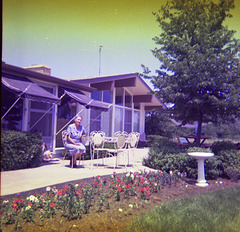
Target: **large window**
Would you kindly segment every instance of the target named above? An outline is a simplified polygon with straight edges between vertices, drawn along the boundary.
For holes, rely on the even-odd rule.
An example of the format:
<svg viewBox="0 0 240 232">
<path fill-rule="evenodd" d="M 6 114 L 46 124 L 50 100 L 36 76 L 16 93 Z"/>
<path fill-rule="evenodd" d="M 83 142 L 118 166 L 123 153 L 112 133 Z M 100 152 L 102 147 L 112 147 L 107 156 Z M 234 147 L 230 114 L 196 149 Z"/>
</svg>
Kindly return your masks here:
<svg viewBox="0 0 240 232">
<path fill-rule="evenodd" d="M 115 132 L 120 131 L 124 130 L 123 129 L 123 109 L 118 107 L 116 107 L 115 110 Z"/>
<path fill-rule="evenodd" d="M 138 111 L 134 111 L 134 120 L 133 131 L 135 132 L 139 132 L 140 124 L 140 112 Z"/>
<path fill-rule="evenodd" d="M 114 102 L 113 101 L 113 95 L 112 91 L 105 90 L 107 91 L 103 91 L 103 102 L 110 103 Z"/>
<path fill-rule="evenodd" d="M 105 90 L 107 91 L 97 91 L 92 93 L 91 96 L 92 99 L 105 102 L 108 103 L 112 103 L 113 101 L 113 96 L 112 91 L 111 91 Z"/>
<path fill-rule="evenodd" d="M 21 98 L 13 107 L 13 103 L 17 100 L 18 96 L 17 95 L 10 92 L 5 88 L 2 85 L 1 94 L 1 116 L 2 118 L 4 114 L 7 113 L 3 119 L 1 122 L 2 126 L 1 124 L 2 129 L 14 130 L 21 131 L 22 129 L 22 123 L 23 105 L 23 101 Z M 8 109 L 9 111 L 7 114 Z"/>
<path fill-rule="evenodd" d="M 115 104 L 118 105 L 123 106 L 123 88 L 116 88 L 116 89 Z"/>
<path fill-rule="evenodd" d="M 132 110 L 126 109 L 125 110 L 124 130 L 125 131 L 129 133 L 132 131 Z"/>
<path fill-rule="evenodd" d="M 91 98 L 95 100 L 101 101 L 102 99 L 102 92 L 100 91 L 96 91 L 92 93 L 91 94 Z"/>
<path fill-rule="evenodd" d="M 91 109 L 90 114 L 90 132 L 93 131 L 97 131 L 101 130 L 101 112 L 102 111 L 98 110 Z"/>
<path fill-rule="evenodd" d="M 131 108 L 132 106 L 132 97 L 126 90 L 125 92 L 125 106 Z"/>
<path fill-rule="evenodd" d="M 30 120 L 29 128 L 30 132 L 37 132 L 41 134 L 43 136 L 52 136 L 53 116 L 53 108 L 50 110 L 49 110 L 52 106 L 52 104 L 42 103 L 43 102 L 30 101 L 30 108 L 29 112 Z M 48 91 L 48 92 L 53 93 L 53 88 L 46 87 L 44 86 L 40 86 L 43 88 Z"/>
</svg>

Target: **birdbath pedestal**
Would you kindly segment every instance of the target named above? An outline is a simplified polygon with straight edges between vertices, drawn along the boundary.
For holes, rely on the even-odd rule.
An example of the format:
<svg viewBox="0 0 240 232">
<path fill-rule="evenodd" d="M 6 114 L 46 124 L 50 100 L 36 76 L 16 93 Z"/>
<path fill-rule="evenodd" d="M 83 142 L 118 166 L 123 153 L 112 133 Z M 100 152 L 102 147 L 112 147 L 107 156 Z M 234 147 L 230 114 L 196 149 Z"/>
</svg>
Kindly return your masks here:
<svg viewBox="0 0 240 232">
<path fill-rule="evenodd" d="M 196 185 L 201 187 L 205 187 L 209 185 L 208 184 L 206 181 L 205 176 L 204 164 L 204 160 L 209 158 L 215 155 L 213 153 L 201 152 L 191 152 L 187 154 L 194 158 L 198 160 L 198 177 Z"/>
</svg>

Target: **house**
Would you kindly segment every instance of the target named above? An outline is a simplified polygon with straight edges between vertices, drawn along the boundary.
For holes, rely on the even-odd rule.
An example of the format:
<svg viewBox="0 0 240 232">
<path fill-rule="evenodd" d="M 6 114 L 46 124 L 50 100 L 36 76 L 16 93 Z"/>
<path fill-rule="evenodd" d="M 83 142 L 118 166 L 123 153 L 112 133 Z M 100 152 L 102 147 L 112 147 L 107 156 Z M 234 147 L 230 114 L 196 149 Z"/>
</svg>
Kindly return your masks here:
<svg viewBox="0 0 240 232">
<path fill-rule="evenodd" d="M 70 80 L 65 80 L 57 77 L 51 76 L 51 68 L 45 65 L 34 65 L 23 68 L 7 64 L 2 61 L 2 99 L 1 97 L 2 113 L 1 118 L 2 129 L 9 129 L 41 133 L 42 137 L 48 148 L 54 152 L 57 151 L 58 147 L 62 147 L 61 135 L 61 131 L 66 128 L 76 114 L 79 113 L 84 117 L 82 123 L 89 133 L 94 130 L 104 130 L 107 136 L 112 136 L 117 130 L 124 130 L 128 132 L 137 131 L 144 135 L 145 127 L 145 112 L 157 108 L 166 107 L 158 98 L 150 93 L 150 87 L 144 82 L 140 76 L 134 73 L 118 75 L 82 78 L 77 78 Z"/>
<path fill-rule="evenodd" d="M 87 87 L 91 87 L 97 90 L 91 93 L 91 98 L 99 101 L 105 104 L 110 104 L 111 106 L 107 112 L 102 113 L 97 110 L 91 110 L 90 117 L 90 131 L 97 130 L 103 130 L 107 136 L 112 136 L 117 131 L 136 132 L 140 132 L 141 135 L 144 135 L 145 129 L 145 112 L 160 108 L 166 108 L 166 106 L 154 95 L 150 93 L 151 89 L 141 77 L 136 73 L 130 73 L 124 74 L 115 75 L 80 78 L 76 78 L 69 80 L 73 83 L 79 84 Z"/>
</svg>

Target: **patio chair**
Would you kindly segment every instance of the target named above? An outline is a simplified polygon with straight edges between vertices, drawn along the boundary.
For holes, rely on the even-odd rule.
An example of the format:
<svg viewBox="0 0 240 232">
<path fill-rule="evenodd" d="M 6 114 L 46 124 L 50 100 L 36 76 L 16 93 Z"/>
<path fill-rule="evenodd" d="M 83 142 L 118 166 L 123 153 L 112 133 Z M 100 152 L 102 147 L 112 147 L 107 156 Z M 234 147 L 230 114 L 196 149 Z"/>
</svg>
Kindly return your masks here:
<svg viewBox="0 0 240 232">
<path fill-rule="evenodd" d="M 115 154 L 116 158 L 116 161 L 114 165 L 114 170 L 117 166 L 117 163 L 118 153 L 123 152 L 129 152 L 127 140 L 128 140 L 128 133 L 126 132 L 121 132 L 119 131 L 114 134 L 114 148 L 112 149 L 107 149 L 107 152 L 113 154 L 111 153 Z M 126 165 L 125 166 L 126 168 Z"/>
<path fill-rule="evenodd" d="M 71 156 L 71 160 L 72 158 L 71 162 L 72 166 L 71 164 L 71 168 L 73 168 L 73 156 L 71 154 L 73 151 L 67 148 L 66 149 L 65 143 L 66 145 L 67 137 L 68 135 L 66 130 L 63 130 L 62 133 L 62 142 L 64 146 L 65 150 L 65 153 L 63 159 L 64 161 L 66 157 L 67 153 L 68 155 L 68 150 Z M 79 166 L 80 164 L 81 157 L 83 157 L 84 160 L 84 158 L 82 154 L 79 159 Z"/>
<path fill-rule="evenodd" d="M 136 132 L 132 132 L 129 134 L 128 143 L 129 150 L 128 161 L 128 166 L 130 162 L 129 159 L 130 153 L 131 151 L 134 157 L 135 155 L 135 151 L 138 145 L 139 140 L 140 136 L 140 133 Z"/>
<path fill-rule="evenodd" d="M 93 164 L 93 161 L 95 153 L 95 151 L 97 155 L 97 159 L 98 159 L 99 151 L 105 151 L 106 153 L 106 148 L 104 148 L 105 138 L 105 132 L 101 131 L 92 131 L 90 134 L 89 140 L 90 144 L 90 152 L 92 164 Z M 104 166 L 104 155 L 103 153 L 102 159 L 102 163 Z M 98 164 L 97 165 L 98 167 Z"/>
</svg>

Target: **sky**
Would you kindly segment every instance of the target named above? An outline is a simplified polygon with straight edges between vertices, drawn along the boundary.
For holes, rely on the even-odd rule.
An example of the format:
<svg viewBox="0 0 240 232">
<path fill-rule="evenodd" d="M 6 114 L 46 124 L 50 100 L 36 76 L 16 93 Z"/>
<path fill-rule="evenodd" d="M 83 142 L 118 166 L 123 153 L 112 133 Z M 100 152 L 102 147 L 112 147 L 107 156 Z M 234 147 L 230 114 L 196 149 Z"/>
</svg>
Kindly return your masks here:
<svg viewBox="0 0 240 232">
<path fill-rule="evenodd" d="M 36 1 L 32 0 L 3 0 L 3 27 L 2 60 L 8 64 L 15 65 L 20 67 L 29 66 L 33 64 L 44 64 L 52 68 L 51 75 L 61 78 L 85 77 L 92 76 L 117 74 L 139 72 L 143 72 L 141 64 L 147 66 L 154 72 L 159 66 L 159 61 L 152 55 L 151 50 L 156 46 L 152 38 L 160 34 L 160 29 L 152 13 L 164 6 L 167 0 L 40 0 Z M 240 30 L 239 26 L 240 18 L 240 0 L 235 0 L 235 4 L 236 8 L 230 12 L 235 16 L 226 22 L 229 28 L 237 31 L 235 38 L 240 39 Z M 102 45 L 101 52 L 98 51 Z"/>
</svg>

